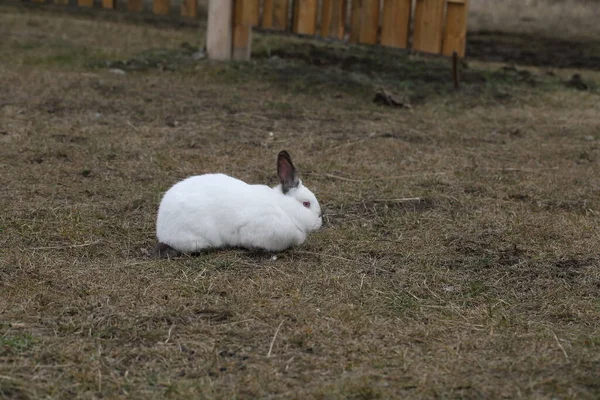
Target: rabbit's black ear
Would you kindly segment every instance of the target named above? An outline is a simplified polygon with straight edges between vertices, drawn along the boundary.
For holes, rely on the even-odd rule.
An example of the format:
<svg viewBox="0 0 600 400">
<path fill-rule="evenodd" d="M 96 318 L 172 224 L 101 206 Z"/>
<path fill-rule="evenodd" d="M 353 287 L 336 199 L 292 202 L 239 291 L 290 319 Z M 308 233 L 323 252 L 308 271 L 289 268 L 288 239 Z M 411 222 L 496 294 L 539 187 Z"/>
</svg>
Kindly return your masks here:
<svg viewBox="0 0 600 400">
<path fill-rule="evenodd" d="M 288 152 L 283 150 L 278 154 L 277 165 L 277 171 L 279 179 L 282 185 L 282 190 L 285 195 L 290 189 L 298 187 L 299 183 L 299 180 L 296 173 L 296 170 L 293 164 L 290 156 Z"/>
</svg>

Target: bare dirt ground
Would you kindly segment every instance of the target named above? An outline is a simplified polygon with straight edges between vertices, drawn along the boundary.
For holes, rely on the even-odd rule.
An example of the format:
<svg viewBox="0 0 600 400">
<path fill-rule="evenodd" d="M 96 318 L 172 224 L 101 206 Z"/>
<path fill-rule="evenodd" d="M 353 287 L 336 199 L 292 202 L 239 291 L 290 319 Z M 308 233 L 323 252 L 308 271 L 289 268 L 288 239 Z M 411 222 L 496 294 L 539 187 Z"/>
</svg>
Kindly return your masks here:
<svg viewBox="0 0 600 400">
<path fill-rule="evenodd" d="M 473 0 L 470 7 L 468 43 L 468 57 L 483 60 L 532 65 L 548 68 L 579 68 L 600 70 L 600 26 L 597 22 L 600 17 L 600 3 L 596 0 L 507 0 L 501 1 Z"/>
<path fill-rule="evenodd" d="M 515 67 L 470 59 L 463 68 L 461 89 L 454 92 L 446 59 L 257 35 L 253 62 L 222 64 L 195 58 L 202 31 L 195 28 L 171 28 L 38 12 L 1 5 L 0 12 L 0 373 L 1 398 L 393 398 L 598 398 L 600 361 L 600 103 L 598 71 Z M 175 260 L 153 260 L 148 254 L 154 244 L 154 221 L 161 194 L 181 177 L 218 170 L 251 182 L 275 184 L 275 156 L 280 149 L 289 149 L 308 187 L 314 189 L 325 211 L 325 226 L 301 246 L 278 255 L 276 261 L 264 254 L 229 249 Z M 372 102 L 383 89 L 404 106 L 390 107 Z"/>
</svg>

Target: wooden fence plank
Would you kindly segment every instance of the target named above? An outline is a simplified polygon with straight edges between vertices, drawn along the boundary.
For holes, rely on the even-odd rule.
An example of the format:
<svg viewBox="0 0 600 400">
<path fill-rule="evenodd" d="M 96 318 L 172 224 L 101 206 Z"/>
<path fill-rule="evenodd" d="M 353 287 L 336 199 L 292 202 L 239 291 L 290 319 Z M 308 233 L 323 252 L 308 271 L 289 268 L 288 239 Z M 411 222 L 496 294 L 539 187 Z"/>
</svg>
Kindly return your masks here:
<svg viewBox="0 0 600 400">
<path fill-rule="evenodd" d="M 233 31 L 232 59 L 245 60 L 250 58 L 251 51 L 252 31 L 252 27 L 258 22 L 256 17 L 257 1 L 255 6 L 255 0 L 234 0 Z"/>
<path fill-rule="evenodd" d="M 351 12 L 350 42 L 355 43 L 376 44 L 377 42 L 379 22 L 379 0 L 353 0 Z"/>
<path fill-rule="evenodd" d="M 449 0 L 447 4 L 446 21 L 446 25 L 444 33 L 442 53 L 450 57 L 455 50 L 459 57 L 464 57 L 465 53 L 466 43 L 468 5 L 468 0 Z"/>
<path fill-rule="evenodd" d="M 264 0 L 263 6 L 262 27 L 271 29 L 282 30 L 286 30 L 288 26 L 288 19 L 289 11 L 288 0 Z"/>
<path fill-rule="evenodd" d="M 270 29 L 273 28 L 273 0 L 264 0 L 263 5 L 263 14 L 261 23 L 261 27 L 268 28 Z"/>
<path fill-rule="evenodd" d="M 102 0 L 102 8 L 109 9 L 115 9 L 116 7 L 116 0 Z"/>
<path fill-rule="evenodd" d="M 407 48 L 410 28 L 411 6 L 411 0 L 384 0 L 382 19 L 381 40 L 381 45 L 402 48 Z"/>
<path fill-rule="evenodd" d="M 197 0 L 182 0 L 180 9 L 180 13 L 182 17 L 190 17 L 194 18 L 198 16 L 197 15 L 198 5 Z"/>
<path fill-rule="evenodd" d="M 341 14 L 339 19 L 340 23 L 342 32 L 343 30 L 344 37 L 345 37 L 347 25 L 347 19 L 349 15 L 348 4 L 348 0 L 342 0 L 342 3 Z"/>
<path fill-rule="evenodd" d="M 362 20 L 359 37 L 359 42 L 367 44 L 377 44 L 379 22 L 380 0 L 363 0 L 362 15 Z"/>
<path fill-rule="evenodd" d="M 80 7 L 93 7 L 93 0 L 77 0 L 77 5 Z"/>
<path fill-rule="evenodd" d="M 445 0 L 417 0 L 416 4 L 413 37 L 413 49 L 419 51 L 434 53 L 440 53 L 442 45 L 443 23 Z"/>
<path fill-rule="evenodd" d="M 252 31 L 251 26 L 247 25 L 234 25 L 233 30 L 233 38 L 232 59 L 237 60 L 246 60 L 250 59 L 251 51 Z"/>
<path fill-rule="evenodd" d="M 346 0 L 323 0 L 322 6 L 321 27 L 321 36 L 326 37 L 334 37 L 342 40 L 344 36 L 346 13 Z"/>
<path fill-rule="evenodd" d="M 210 59 L 219 60 L 228 60 L 231 58 L 232 42 L 232 0 L 210 0 L 208 7 L 208 17 L 206 42 L 207 54 Z"/>
<path fill-rule="evenodd" d="M 144 7 L 144 5 L 143 0 L 127 0 L 127 8 L 129 12 L 139 12 L 143 11 Z"/>
<path fill-rule="evenodd" d="M 153 13 L 157 15 L 168 15 L 170 10 L 170 0 L 153 0 Z"/>
<path fill-rule="evenodd" d="M 352 44 L 358 42 L 361 30 L 362 20 L 362 16 L 363 0 L 352 0 L 351 6 L 350 27 L 350 33 L 349 40 Z"/>
<path fill-rule="evenodd" d="M 68 5 L 69 4 L 69 0 L 54 0 L 54 4 L 64 5 Z"/>
<path fill-rule="evenodd" d="M 44 0 L 32 0 L 32 2 L 37 3 L 43 3 L 46 1 Z"/>
<path fill-rule="evenodd" d="M 313 35 L 316 33 L 317 12 L 318 11 L 317 0 L 295 0 L 294 4 L 295 6 L 294 11 L 293 30 L 295 33 Z"/>
<path fill-rule="evenodd" d="M 253 26 L 258 26 L 260 22 L 260 0 L 243 0 L 247 5 L 248 9 L 246 18 L 248 18 L 252 25 Z M 241 0 L 237 0 L 235 1 L 239 1 Z"/>
<path fill-rule="evenodd" d="M 273 28 L 276 29 L 287 30 L 289 23 L 289 5 L 288 0 L 273 0 Z"/>
<path fill-rule="evenodd" d="M 333 4 L 334 0 L 322 0 L 321 15 L 321 31 L 320 35 L 323 37 L 328 37 L 331 24 L 332 17 L 333 11 Z"/>
</svg>

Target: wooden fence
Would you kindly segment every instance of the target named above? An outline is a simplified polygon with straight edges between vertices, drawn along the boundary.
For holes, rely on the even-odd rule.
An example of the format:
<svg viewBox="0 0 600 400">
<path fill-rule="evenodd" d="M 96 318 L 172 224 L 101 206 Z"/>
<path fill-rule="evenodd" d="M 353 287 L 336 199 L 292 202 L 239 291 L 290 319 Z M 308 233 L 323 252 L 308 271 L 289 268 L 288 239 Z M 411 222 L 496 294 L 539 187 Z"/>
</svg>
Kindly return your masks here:
<svg viewBox="0 0 600 400">
<path fill-rule="evenodd" d="M 208 0 L 207 50 L 209 58 L 225 60 L 230 59 L 248 59 L 251 55 L 252 28 L 257 27 L 278 31 L 290 31 L 297 34 L 318 36 L 358 43 L 403 48 L 423 52 L 441 54 L 449 56 L 455 52 L 460 57 L 464 57 L 466 42 L 468 0 Z M 128 12 L 142 12 L 145 7 L 145 0 L 30 0 L 36 3 L 50 3 L 66 5 L 73 1 L 80 7 L 94 7 L 96 3 L 106 9 L 117 9 L 117 1 L 126 1 Z M 206 0 L 180 0 L 180 16 L 198 18 L 198 1 L 206 4 Z M 169 15 L 172 7 L 171 0 L 151 0 L 151 11 L 157 15 Z"/>
<path fill-rule="evenodd" d="M 460 57 L 464 57 L 466 42 L 468 0 L 261 0 L 210 0 L 208 14 L 207 49 L 209 57 L 213 59 L 245 59 L 250 58 L 253 26 L 305 35 L 314 35 L 342 40 L 346 39 L 350 42 L 410 49 L 422 52 L 451 55 L 455 52 Z"/>
</svg>

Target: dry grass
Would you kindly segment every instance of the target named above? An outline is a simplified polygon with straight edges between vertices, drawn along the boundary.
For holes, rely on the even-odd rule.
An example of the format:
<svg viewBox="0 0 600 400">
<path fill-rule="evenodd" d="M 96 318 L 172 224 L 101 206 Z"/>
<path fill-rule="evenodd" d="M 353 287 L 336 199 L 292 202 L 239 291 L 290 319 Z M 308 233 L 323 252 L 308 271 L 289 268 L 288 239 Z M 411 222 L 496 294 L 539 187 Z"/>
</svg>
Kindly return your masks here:
<svg viewBox="0 0 600 400">
<path fill-rule="evenodd" d="M 196 30 L 173 30 L 30 13 L 2 7 L 0 11 L 0 166 L 0 292 L 0 396 L 8 398 L 248 398 L 265 397 L 288 398 L 597 398 L 600 394 L 597 372 L 600 368 L 600 254 L 600 184 L 600 112 L 597 90 L 578 91 L 561 86 L 558 78 L 481 69 L 469 70 L 461 93 L 452 93 L 444 82 L 445 66 L 417 57 L 398 56 L 397 75 L 367 51 L 343 69 L 340 61 L 325 59 L 321 49 L 299 44 L 296 53 L 229 66 L 202 61 L 164 71 L 156 67 L 120 75 L 89 66 L 105 59 L 128 59 L 148 49 L 178 51 L 181 42 L 198 43 Z M 291 152 L 308 186 L 315 190 L 327 213 L 327 225 L 304 245 L 272 258 L 267 255 L 227 250 L 172 261 L 155 261 L 146 256 L 154 241 L 154 219 L 161 192 L 187 175 L 219 170 L 252 182 L 274 182 L 274 155 L 283 147 Z M 410 93 L 413 109 L 393 109 L 372 105 L 373 89 L 381 85 Z M 264 37 L 256 49 L 264 56 L 278 48 Z M 396 201 L 419 196 L 421 203 Z"/>
</svg>

